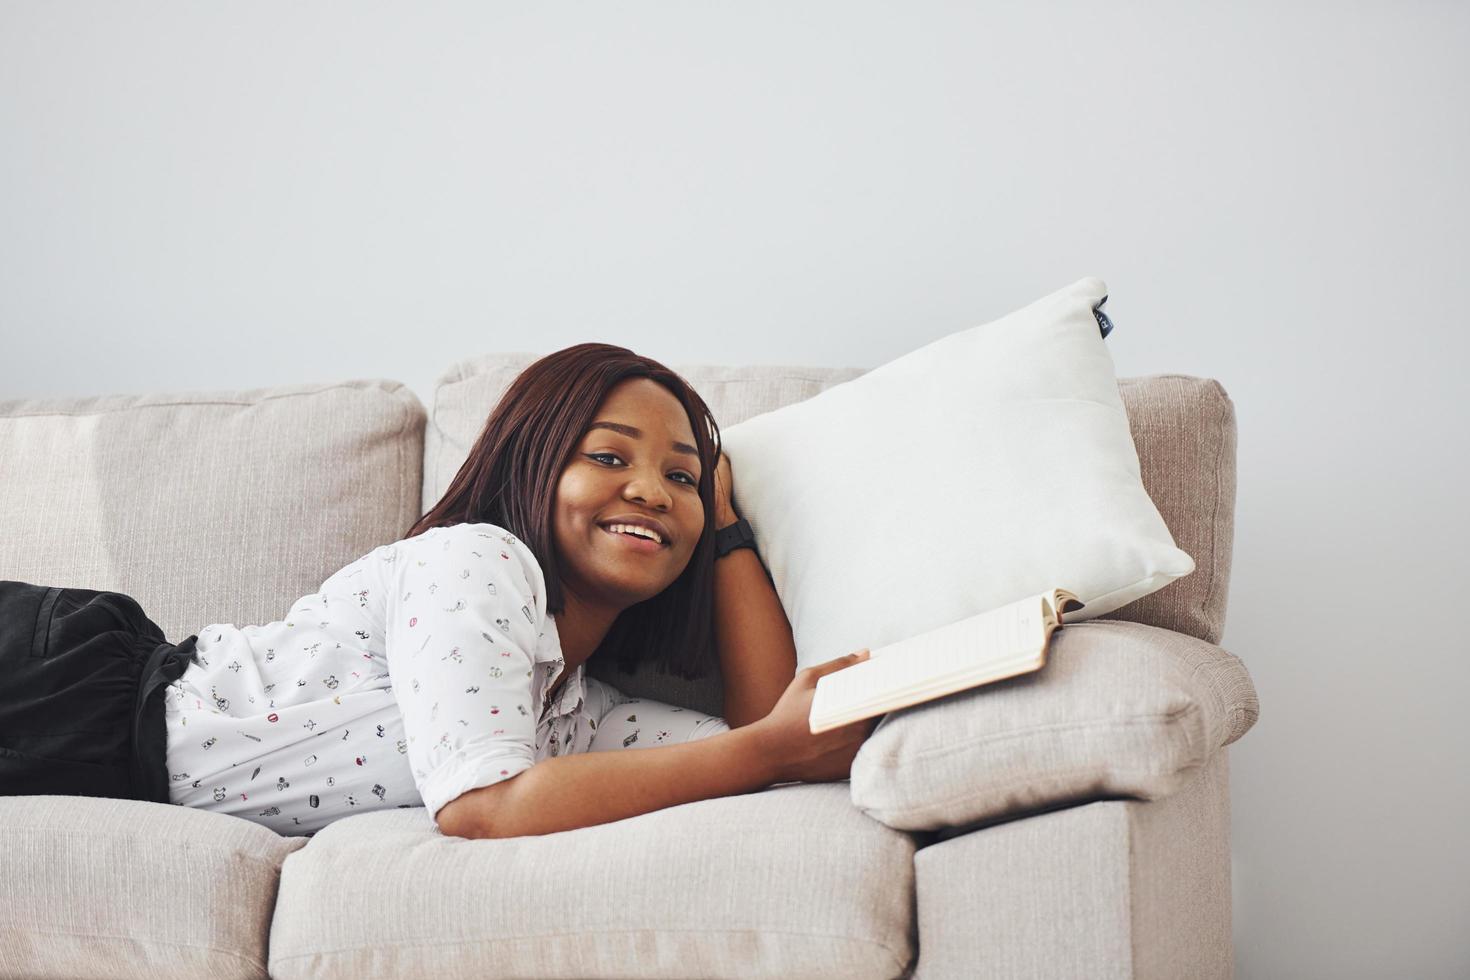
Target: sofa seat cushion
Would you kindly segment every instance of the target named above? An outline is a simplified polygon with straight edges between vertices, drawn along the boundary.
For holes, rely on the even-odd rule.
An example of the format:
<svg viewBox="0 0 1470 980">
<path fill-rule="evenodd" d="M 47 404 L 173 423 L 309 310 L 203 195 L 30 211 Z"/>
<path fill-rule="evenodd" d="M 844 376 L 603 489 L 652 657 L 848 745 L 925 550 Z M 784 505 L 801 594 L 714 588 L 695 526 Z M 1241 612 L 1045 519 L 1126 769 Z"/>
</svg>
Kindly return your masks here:
<svg viewBox="0 0 1470 980">
<path fill-rule="evenodd" d="M 1169 630 L 1143 624 L 1099 619 L 1065 626 L 1053 634 L 1046 665 L 1040 670 L 889 713 L 860 748 L 851 770 L 852 803 L 873 818 L 899 830 L 926 831 L 998 820 L 1108 797 L 1155 799 L 1171 794 L 1197 774 L 1217 750 L 1243 736 L 1260 713 L 1255 688 L 1241 660 L 1215 645 Z"/>
<path fill-rule="evenodd" d="M 282 863 L 290 853 L 305 846 L 307 838 L 285 838 L 248 820 L 151 802 L 75 796 L 44 795 L 0 798 L 0 976 L 38 978 L 115 977 L 188 978 L 265 978 L 270 924 Z"/>
<path fill-rule="evenodd" d="M 845 783 L 794 784 L 741 795 L 699 801 L 574 831 L 506 839 L 469 840 L 440 835 L 425 809 L 377 811 L 343 818 L 320 831 L 285 864 L 271 935 L 269 970 L 274 978 L 447 977 L 892 977 L 902 975 L 914 957 L 913 839 L 873 821 L 852 808 Z"/>
</svg>

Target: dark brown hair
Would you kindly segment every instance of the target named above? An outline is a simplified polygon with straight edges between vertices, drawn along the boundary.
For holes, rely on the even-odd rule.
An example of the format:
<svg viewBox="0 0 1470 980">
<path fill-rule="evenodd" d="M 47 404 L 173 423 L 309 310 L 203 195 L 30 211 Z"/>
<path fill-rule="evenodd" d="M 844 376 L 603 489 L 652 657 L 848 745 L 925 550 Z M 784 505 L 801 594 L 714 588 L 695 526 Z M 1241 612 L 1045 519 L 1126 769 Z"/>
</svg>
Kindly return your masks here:
<svg viewBox="0 0 1470 980">
<path fill-rule="evenodd" d="M 504 527 L 527 545 L 540 563 L 546 581 L 548 614 L 563 612 L 564 600 L 553 534 L 553 501 L 559 477 L 610 389 L 628 378 L 649 378 L 669 390 L 685 407 L 702 463 L 698 489 L 705 511 L 705 527 L 683 574 L 660 594 L 622 611 L 593 655 L 613 658 L 620 670 L 631 673 L 638 662 L 649 659 L 665 672 L 691 680 L 705 676 L 712 665 L 715 509 L 714 476 L 721 446 L 718 426 L 702 398 L 677 374 L 660 363 L 622 347 L 600 343 L 583 343 L 549 354 L 531 364 L 515 378 L 491 412 L 479 436 L 441 500 L 415 523 L 405 537 L 413 537 L 437 526 L 486 522 Z"/>
</svg>

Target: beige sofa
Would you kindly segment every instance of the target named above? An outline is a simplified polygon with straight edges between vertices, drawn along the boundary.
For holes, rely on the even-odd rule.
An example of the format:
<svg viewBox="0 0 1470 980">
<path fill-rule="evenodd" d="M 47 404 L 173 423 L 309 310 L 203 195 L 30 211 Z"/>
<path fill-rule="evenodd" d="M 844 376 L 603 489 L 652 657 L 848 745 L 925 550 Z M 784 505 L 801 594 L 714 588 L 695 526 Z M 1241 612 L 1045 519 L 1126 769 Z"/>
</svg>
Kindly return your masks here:
<svg viewBox="0 0 1470 980">
<path fill-rule="evenodd" d="M 1256 720 L 1256 694 L 1241 662 L 1221 648 L 1231 556 L 1235 473 L 1235 415 L 1223 388 L 1211 380 L 1168 374 L 1120 381 L 1147 488 L 1197 572 L 1106 617 L 1058 632 L 1048 666 L 1038 674 L 889 716 L 860 751 L 851 782 L 783 785 L 545 837 L 474 841 L 442 836 L 423 807 L 359 813 L 308 837 L 285 837 L 240 818 L 151 803 L 67 796 L 0 798 L 0 976 L 17 977 L 858 977 L 1215 978 L 1233 975 L 1227 747 Z M 397 381 L 361 380 L 263 389 L 0 402 L 0 578 L 127 592 L 176 640 L 216 622 L 268 623 L 342 565 L 401 534 L 441 494 L 501 391 L 537 354 L 469 358 L 440 377 L 430 410 Z M 677 366 L 726 427 L 859 375 L 860 369 Z M 588 671 L 629 692 L 719 714 L 721 685 L 619 673 L 593 661 Z M 910 750 L 916 736 L 941 720 L 971 733 L 953 754 Z"/>
</svg>

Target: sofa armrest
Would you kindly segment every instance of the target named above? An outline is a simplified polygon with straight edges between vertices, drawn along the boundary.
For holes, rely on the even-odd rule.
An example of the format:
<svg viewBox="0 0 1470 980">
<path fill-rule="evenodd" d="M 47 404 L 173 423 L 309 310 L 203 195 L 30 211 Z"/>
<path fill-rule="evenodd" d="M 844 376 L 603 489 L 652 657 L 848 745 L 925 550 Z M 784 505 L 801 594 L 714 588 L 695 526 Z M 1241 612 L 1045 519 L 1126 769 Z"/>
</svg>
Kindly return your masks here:
<svg viewBox="0 0 1470 980">
<path fill-rule="evenodd" d="M 1255 687 L 1241 660 L 1216 645 L 1166 629 L 1126 621 L 1092 620 L 1065 626 L 1053 635 L 1045 668 L 888 714 L 864 743 L 851 767 L 850 790 L 854 805 L 887 826 L 905 831 L 931 831 L 1102 798 L 1129 797 L 1150 800 L 1170 795 L 1198 773 L 1216 751 L 1240 738 L 1258 720 L 1259 708 Z"/>
</svg>

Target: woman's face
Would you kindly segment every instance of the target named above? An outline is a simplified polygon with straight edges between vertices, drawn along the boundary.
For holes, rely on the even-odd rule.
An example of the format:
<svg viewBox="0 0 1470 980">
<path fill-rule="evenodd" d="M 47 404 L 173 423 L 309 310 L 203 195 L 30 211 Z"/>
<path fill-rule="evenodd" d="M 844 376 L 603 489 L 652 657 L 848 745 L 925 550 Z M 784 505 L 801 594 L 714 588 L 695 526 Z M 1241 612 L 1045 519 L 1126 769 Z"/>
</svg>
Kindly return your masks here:
<svg viewBox="0 0 1470 980">
<path fill-rule="evenodd" d="M 683 404 L 664 387 L 647 378 L 631 378 L 617 385 L 607 396 L 560 474 L 554 504 L 554 535 L 563 587 L 586 604 L 620 610 L 658 595 L 684 572 L 705 525 L 705 511 L 698 487 L 702 469 Z M 629 516 L 649 519 L 664 529 L 662 546 L 652 550 L 637 539 L 608 531 L 603 525 Z M 606 422 L 638 431 L 639 435 L 597 425 Z"/>
</svg>

